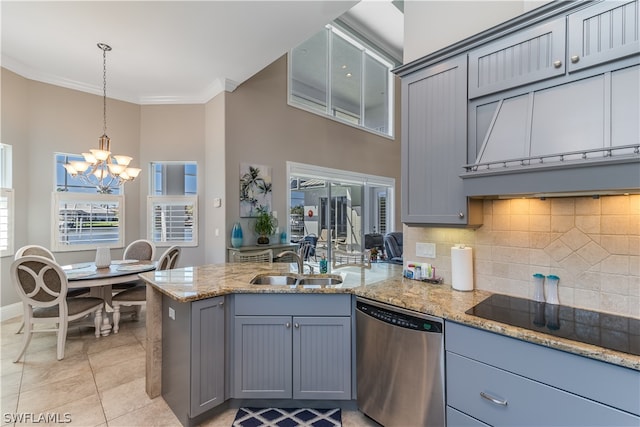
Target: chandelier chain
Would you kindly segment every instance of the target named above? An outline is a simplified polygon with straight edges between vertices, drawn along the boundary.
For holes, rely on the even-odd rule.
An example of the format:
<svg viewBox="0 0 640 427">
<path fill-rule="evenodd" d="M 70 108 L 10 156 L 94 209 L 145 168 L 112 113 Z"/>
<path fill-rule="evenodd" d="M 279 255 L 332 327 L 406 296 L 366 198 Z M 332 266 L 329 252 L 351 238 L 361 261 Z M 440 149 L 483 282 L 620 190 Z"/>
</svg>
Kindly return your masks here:
<svg viewBox="0 0 640 427">
<path fill-rule="evenodd" d="M 103 49 L 103 132 L 106 136 L 107 127 L 106 106 L 106 53 L 107 49 Z"/>
</svg>

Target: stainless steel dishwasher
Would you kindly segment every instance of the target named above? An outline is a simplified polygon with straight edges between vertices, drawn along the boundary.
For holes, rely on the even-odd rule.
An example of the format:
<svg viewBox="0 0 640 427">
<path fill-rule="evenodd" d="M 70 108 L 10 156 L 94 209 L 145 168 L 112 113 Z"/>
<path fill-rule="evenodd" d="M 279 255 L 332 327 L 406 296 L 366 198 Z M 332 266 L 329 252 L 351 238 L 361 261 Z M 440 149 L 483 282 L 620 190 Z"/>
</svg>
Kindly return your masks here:
<svg viewBox="0 0 640 427">
<path fill-rule="evenodd" d="M 443 319 L 358 297 L 356 301 L 356 344 L 357 400 L 358 408 L 365 414 L 384 426 L 445 426 Z"/>
</svg>

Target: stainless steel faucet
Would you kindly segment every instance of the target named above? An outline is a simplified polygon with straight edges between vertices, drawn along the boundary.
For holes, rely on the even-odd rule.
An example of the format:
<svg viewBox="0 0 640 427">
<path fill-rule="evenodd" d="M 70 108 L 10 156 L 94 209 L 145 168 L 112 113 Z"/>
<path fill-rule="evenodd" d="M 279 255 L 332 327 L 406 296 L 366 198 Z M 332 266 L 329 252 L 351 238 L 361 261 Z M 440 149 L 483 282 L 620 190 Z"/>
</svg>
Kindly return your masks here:
<svg viewBox="0 0 640 427">
<path fill-rule="evenodd" d="M 303 258 L 297 253 L 293 251 L 284 251 L 277 254 L 275 258 L 278 259 L 286 255 L 291 255 L 296 259 L 298 271 L 299 274 L 303 274 L 303 270 L 304 266 Z"/>
</svg>

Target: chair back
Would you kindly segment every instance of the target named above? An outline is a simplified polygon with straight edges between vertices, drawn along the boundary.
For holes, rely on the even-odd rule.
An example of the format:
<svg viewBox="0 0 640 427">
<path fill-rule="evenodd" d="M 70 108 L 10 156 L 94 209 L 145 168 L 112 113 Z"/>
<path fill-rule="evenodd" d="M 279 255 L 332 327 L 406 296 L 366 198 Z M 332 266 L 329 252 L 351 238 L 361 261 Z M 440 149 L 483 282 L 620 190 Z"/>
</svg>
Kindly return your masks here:
<svg viewBox="0 0 640 427">
<path fill-rule="evenodd" d="M 371 268 L 370 250 L 366 250 L 362 252 L 353 252 L 345 251 L 338 249 L 332 249 L 332 268 L 350 267 L 354 267 Z"/>
<path fill-rule="evenodd" d="M 154 243 L 148 240 L 144 239 L 140 239 L 133 242 L 128 245 L 125 250 L 123 255 L 123 259 L 144 260 L 153 260 L 155 253 L 156 248 Z"/>
<path fill-rule="evenodd" d="M 237 252 L 234 253 L 234 262 L 258 262 L 273 263 L 273 249 L 266 249 L 266 250 L 246 252 L 247 253 Z"/>
<path fill-rule="evenodd" d="M 318 237 L 314 234 L 310 234 L 304 236 L 299 242 L 298 252 L 302 259 L 306 261 L 311 256 L 315 256 L 316 252 L 316 248 L 318 240 Z"/>
<path fill-rule="evenodd" d="M 55 257 L 51 251 L 45 247 L 38 245 L 27 245 L 18 249 L 15 254 L 14 259 L 17 259 L 21 257 L 26 256 L 32 255 L 41 256 L 55 261 Z"/>
<path fill-rule="evenodd" d="M 385 250 L 389 259 L 401 259 L 403 255 L 403 232 L 391 232 L 384 235 L 384 240 Z"/>
<path fill-rule="evenodd" d="M 176 268 L 180 257 L 181 252 L 181 248 L 177 246 L 171 246 L 163 253 L 159 259 L 156 270 L 168 270 Z"/>
<path fill-rule="evenodd" d="M 61 267 L 54 261 L 45 257 L 31 255 L 20 257 L 12 263 L 10 273 L 17 292 L 24 304 L 34 307 L 48 307 L 60 305 L 60 316 L 66 315 L 66 298 L 68 286 L 67 278 Z"/>
</svg>

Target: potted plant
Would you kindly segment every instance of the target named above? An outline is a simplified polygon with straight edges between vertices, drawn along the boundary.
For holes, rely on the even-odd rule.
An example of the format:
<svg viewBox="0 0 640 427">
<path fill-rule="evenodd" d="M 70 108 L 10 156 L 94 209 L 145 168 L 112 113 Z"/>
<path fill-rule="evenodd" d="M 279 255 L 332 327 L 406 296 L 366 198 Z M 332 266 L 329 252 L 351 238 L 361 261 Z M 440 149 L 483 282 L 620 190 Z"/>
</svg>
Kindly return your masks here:
<svg viewBox="0 0 640 427">
<path fill-rule="evenodd" d="M 257 244 L 260 245 L 265 245 L 269 244 L 269 237 L 274 233 L 278 223 L 276 218 L 266 208 L 262 207 L 258 209 L 258 216 L 255 223 L 254 228 L 257 235 L 258 233 Z"/>
</svg>

